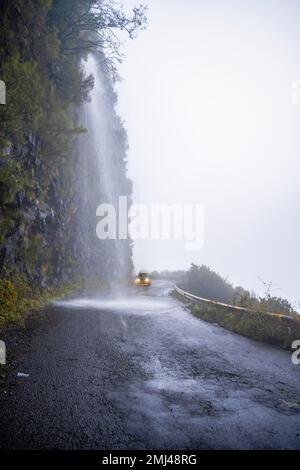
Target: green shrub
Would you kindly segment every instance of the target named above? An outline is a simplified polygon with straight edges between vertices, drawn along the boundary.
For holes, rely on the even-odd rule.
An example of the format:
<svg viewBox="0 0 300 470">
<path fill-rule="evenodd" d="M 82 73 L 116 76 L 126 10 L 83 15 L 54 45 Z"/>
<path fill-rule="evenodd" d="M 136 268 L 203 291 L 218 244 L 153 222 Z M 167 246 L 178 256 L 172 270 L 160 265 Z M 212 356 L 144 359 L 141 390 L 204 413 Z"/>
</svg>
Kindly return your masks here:
<svg viewBox="0 0 300 470">
<path fill-rule="evenodd" d="M 198 317 L 206 321 L 217 324 L 227 329 L 255 340 L 269 343 L 289 350 L 293 341 L 300 338 L 300 320 L 295 317 L 289 317 L 279 314 L 269 314 L 265 312 L 253 311 L 245 311 L 235 310 L 231 308 L 203 303 L 199 304 L 189 302 L 188 304 L 192 312 Z"/>
<path fill-rule="evenodd" d="M 14 285 L 11 281 L 7 280 L 0 280 L 0 326 L 4 325 L 7 321 L 12 322 L 19 320 L 17 309 L 18 294 Z"/>
<path fill-rule="evenodd" d="M 69 293 L 73 290 L 74 286 L 64 286 L 60 288 L 42 292 L 40 290 L 32 288 L 22 275 L 16 275 L 14 281 L 10 280 L 0 280 L 0 327 L 4 327 L 10 324 L 22 324 L 26 315 L 32 311 L 43 307 L 54 297 L 63 295 Z"/>
</svg>

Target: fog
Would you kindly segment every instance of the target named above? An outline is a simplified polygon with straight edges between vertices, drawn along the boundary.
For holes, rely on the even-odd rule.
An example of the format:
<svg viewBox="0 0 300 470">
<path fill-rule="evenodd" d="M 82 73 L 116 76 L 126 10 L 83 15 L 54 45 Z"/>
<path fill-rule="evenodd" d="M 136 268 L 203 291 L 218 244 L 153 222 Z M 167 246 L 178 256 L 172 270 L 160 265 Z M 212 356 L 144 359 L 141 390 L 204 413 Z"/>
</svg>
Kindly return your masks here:
<svg viewBox="0 0 300 470">
<path fill-rule="evenodd" d="M 199 203 L 205 205 L 205 243 L 199 251 L 187 251 L 183 241 L 135 241 L 134 260 L 136 269 L 176 269 L 187 268 L 191 262 L 208 265 L 237 285 L 263 293 L 264 289 L 259 277 L 281 287 L 273 294 L 287 297 L 292 303 L 300 299 L 298 269 L 299 265 L 300 213 L 300 188 L 298 183 L 300 166 L 300 106 L 294 103 L 292 97 L 292 83 L 300 78 L 300 32 L 299 27 L 300 3 L 296 1 L 243 1 L 149 0 L 149 27 L 135 40 L 124 43 L 126 57 L 120 69 L 123 80 L 118 85 L 120 114 L 124 120 L 129 135 L 128 170 L 134 185 L 134 202 L 153 203 Z"/>
</svg>

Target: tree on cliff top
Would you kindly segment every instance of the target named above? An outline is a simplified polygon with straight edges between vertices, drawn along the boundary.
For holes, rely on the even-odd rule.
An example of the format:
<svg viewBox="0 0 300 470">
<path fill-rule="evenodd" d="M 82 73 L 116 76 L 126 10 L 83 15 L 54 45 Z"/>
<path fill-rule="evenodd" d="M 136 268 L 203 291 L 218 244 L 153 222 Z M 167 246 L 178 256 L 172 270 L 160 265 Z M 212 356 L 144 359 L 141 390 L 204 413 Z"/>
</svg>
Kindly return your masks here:
<svg viewBox="0 0 300 470">
<path fill-rule="evenodd" d="M 144 28 L 146 23 L 145 7 L 141 5 L 133 9 L 132 14 L 126 14 L 120 5 L 113 0 L 100 0 L 96 1 L 82 0 L 18 0 L 14 1 L 2 0 L 0 7 L 0 78 L 6 82 L 7 96 L 7 105 L 0 107 L 0 145 L 8 141 L 23 141 L 30 132 L 50 130 L 54 128 L 64 129 L 67 125 L 70 105 L 78 105 L 88 98 L 89 92 L 93 85 L 93 78 L 85 75 L 80 65 L 80 60 L 86 58 L 88 53 L 100 49 L 103 53 L 104 64 L 114 80 L 117 76 L 115 62 L 121 60 L 117 30 L 125 31 L 133 38 L 137 31 Z M 56 122 L 52 122 L 54 115 Z M 62 122 L 57 122 L 61 118 Z"/>
</svg>

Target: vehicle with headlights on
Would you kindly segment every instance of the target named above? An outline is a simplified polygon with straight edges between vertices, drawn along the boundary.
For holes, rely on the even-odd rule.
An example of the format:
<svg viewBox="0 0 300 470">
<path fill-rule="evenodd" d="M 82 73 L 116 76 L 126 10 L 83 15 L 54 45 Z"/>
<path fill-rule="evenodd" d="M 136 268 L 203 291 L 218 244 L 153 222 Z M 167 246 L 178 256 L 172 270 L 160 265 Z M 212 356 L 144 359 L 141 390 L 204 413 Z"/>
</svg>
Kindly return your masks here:
<svg viewBox="0 0 300 470">
<path fill-rule="evenodd" d="M 146 287 L 150 287 L 152 283 L 151 278 L 149 273 L 143 272 L 139 272 L 138 276 L 134 279 L 134 284 L 137 286 Z"/>
</svg>

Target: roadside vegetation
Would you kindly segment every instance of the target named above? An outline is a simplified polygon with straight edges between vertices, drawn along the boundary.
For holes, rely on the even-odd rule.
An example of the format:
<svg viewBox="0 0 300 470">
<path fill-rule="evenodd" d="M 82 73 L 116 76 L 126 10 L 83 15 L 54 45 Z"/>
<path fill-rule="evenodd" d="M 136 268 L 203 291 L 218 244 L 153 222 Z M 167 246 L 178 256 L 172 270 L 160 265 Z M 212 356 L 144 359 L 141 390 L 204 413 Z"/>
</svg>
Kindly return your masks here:
<svg viewBox="0 0 300 470">
<path fill-rule="evenodd" d="M 300 320 L 297 316 L 290 317 L 278 313 L 270 314 L 263 311 L 241 311 L 226 307 L 203 303 L 196 303 L 184 300 L 193 314 L 203 320 L 216 324 L 236 333 L 250 338 L 255 340 L 264 342 L 281 347 L 285 349 L 291 349 L 294 340 L 300 338 Z M 182 300 L 181 296 L 177 297 Z"/>
<path fill-rule="evenodd" d="M 173 295 L 185 303 L 194 315 L 206 321 L 217 324 L 227 329 L 247 337 L 285 348 L 290 349 L 293 341 L 300 337 L 300 316 L 287 299 L 271 295 L 272 283 L 265 283 L 265 295 L 261 297 L 240 286 L 235 287 L 225 279 L 207 266 L 198 266 L 193 263 L 188 271 L 178 271 L 172 272 L 166 271 L 153 273 L 155 278 L 175 280 L 177 286 L 188 292 L 201 298 L 248 309 L 246 311 L 207 302 L 196 303 L 183 297 L 174 290 Z"/>
<path fill-rule="evenodd" d="M 271 288 L 271 284 L 265 288 L 265 292 L 264 296 L 258 296 L 252 291 L 247 290 L 240 286 L 235 287 L 223 277 L 205 265 L 200 266 L 192 264 L 189 270 L 185 272 L 178 284 L 184 290 L 200 297 L 242 307 L 261 312 L 268 312 L 277 313 L 290 316 L 297 316 L 297 313 L 287 299 L 275 296 L 270 292 Z"/>
<path fill-rule="evenodd" d="M 80 287 L 80 283 L 68 284 L 56 288 L 45 290 L 40 290 L 33 286 L 30 286 L 25 278 L 19 275 L 13 282 L 9 280 L 0 280 L 0 329 L 10 324 L 16 324 L 21 325 L 25 322 L 27 314 L 39 310 L 47 305 L 52 300 L 57 297 L 61 297 L 69 294 Z"/>
</svg>

